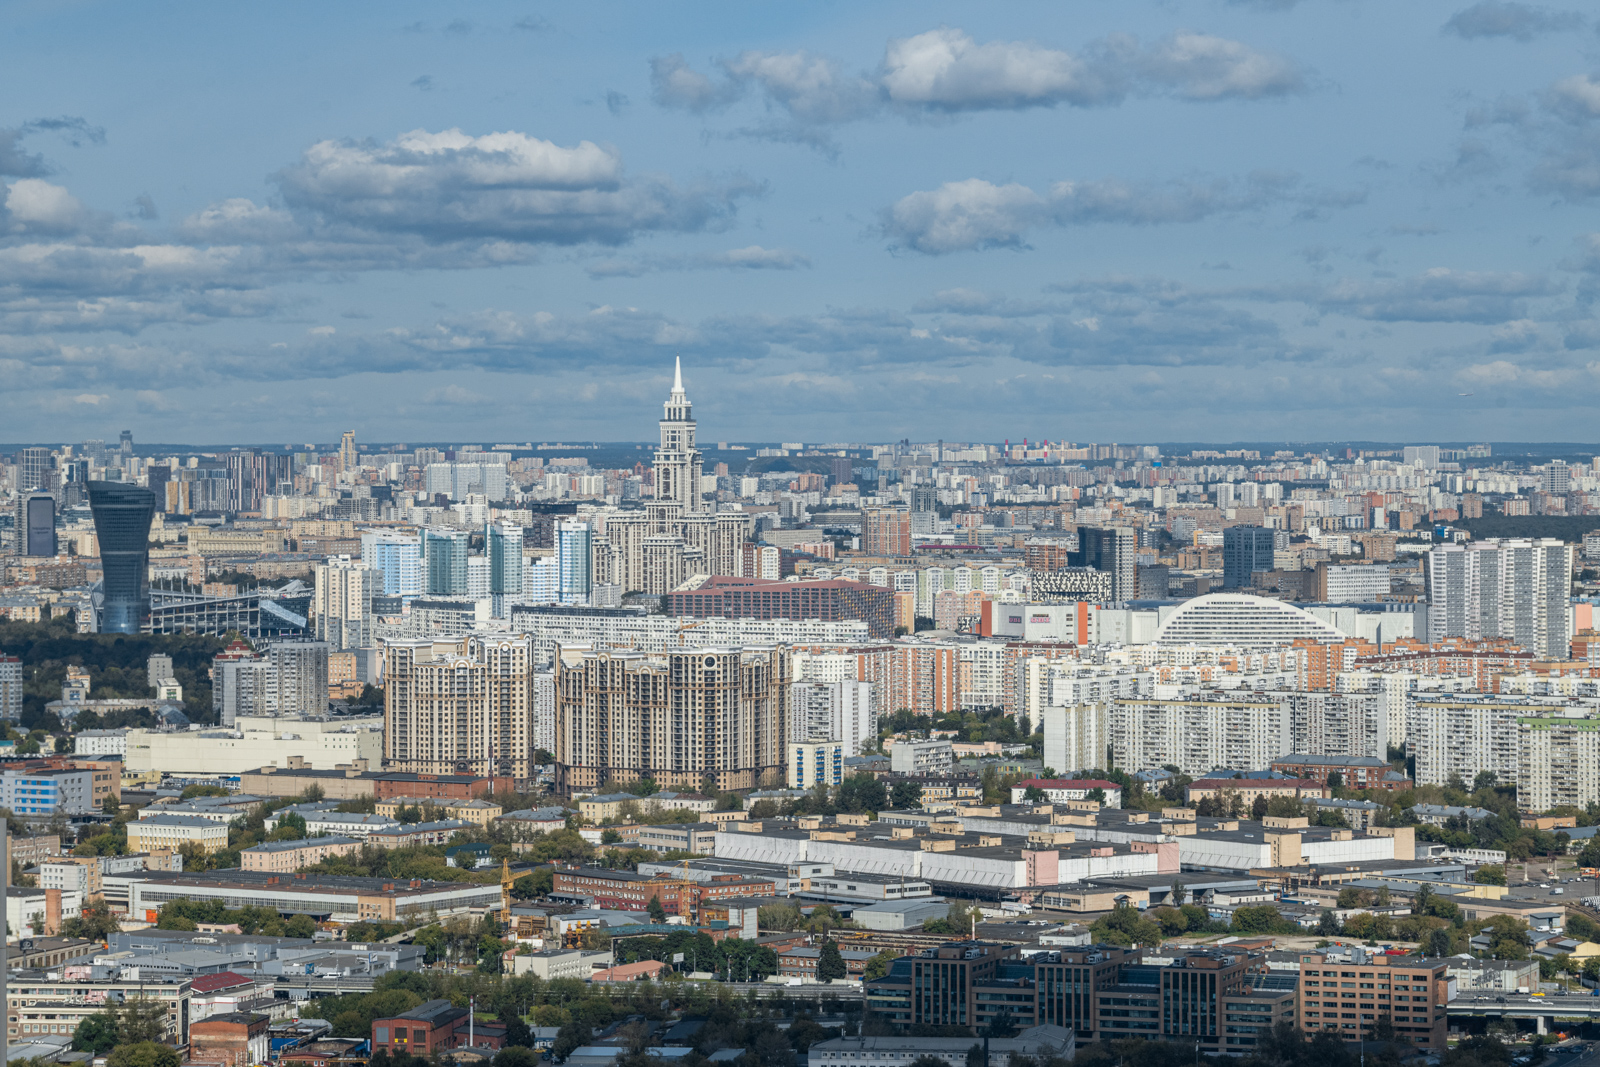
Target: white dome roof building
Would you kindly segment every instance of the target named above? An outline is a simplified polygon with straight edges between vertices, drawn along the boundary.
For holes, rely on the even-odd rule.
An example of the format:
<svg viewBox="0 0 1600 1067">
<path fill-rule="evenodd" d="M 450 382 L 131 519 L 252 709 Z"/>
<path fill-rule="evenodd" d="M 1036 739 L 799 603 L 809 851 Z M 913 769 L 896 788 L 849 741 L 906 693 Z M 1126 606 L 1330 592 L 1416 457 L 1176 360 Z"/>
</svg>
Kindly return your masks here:
<svg viewBox="0 0 1600 1067">
<path fill-rule="evenodd" d="M 1159 623 L 1154 643 L 1172 645 L 1230 645 L 1238 647 L 1281 647 L 1302 639 L 1320 642 L 1346 641 L 1347 634 L 1303 609 L 1281 601 L 1264 597 L 1230 593 L 1216 593 L 1189 599 Z"/>
</svg>

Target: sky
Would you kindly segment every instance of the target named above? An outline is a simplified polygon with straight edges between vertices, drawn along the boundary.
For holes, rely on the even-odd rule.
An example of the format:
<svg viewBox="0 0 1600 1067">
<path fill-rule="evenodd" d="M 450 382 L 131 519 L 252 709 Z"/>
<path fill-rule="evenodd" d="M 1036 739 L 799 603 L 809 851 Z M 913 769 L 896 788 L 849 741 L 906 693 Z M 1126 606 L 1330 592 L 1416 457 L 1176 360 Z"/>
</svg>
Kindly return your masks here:
<svg viewBox="0 0 1600 1067">
<path fill-rule="evenodd" d="M 1600 382 L 1600 11 L 1588 5 L 1414 0 L 1016 0 L 1010 3 L 160 4 L 11 0 L 0 22 L 0 443 L 136 436 L 136 440 L 220 444 L 330 442 L 346 429 L 371 442 L 649 441 L 679 355 L 704 441 L 1064 440 L 1069 441 L 1595 441 Z"/>
</svg>

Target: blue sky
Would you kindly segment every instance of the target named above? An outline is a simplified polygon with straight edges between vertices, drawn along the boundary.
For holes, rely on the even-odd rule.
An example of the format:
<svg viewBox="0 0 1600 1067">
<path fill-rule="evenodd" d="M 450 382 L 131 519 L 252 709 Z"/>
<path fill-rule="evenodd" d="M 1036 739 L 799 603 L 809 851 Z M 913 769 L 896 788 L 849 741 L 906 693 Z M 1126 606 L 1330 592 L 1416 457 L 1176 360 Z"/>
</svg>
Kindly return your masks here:
<svg viewBox="0 0 1600 1067">
<path fill-rule="evenodd" d="M 350 427 L 364 440 L 650 439 L 677 352 L 707 440 L 1063 439 L 1068 440 L 1596 440 L 1591 413 L 1600 390 L 1600 31 L 1600 18 L 1581 5 L 1293 0 L 972 4 L 121 4 L 17 1 L 0 14 L 0 441 L 75 440 L 132 428 L 138 440 L 199 443 L 328 441 Z"/>
</svg>

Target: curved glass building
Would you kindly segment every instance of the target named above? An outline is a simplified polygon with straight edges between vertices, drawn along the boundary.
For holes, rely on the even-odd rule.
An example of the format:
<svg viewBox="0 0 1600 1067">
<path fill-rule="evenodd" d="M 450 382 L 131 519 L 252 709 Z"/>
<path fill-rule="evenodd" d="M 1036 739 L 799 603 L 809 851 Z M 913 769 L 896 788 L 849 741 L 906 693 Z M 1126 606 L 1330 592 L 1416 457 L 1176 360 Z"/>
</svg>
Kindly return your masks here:
<svg viewBox="0 0 1600 1067">
<path fill-rule="evenodd" d="M 148 619 L 150 610 L 150 592 L 148 580 L 148 537 L 155 509 L 155 495 L 148 490 L 128 482 L 89 481 L 87 487 L 103 568 L 103 604 L 100 617 L 100 632 L 137 634 Z"/>
</svg>

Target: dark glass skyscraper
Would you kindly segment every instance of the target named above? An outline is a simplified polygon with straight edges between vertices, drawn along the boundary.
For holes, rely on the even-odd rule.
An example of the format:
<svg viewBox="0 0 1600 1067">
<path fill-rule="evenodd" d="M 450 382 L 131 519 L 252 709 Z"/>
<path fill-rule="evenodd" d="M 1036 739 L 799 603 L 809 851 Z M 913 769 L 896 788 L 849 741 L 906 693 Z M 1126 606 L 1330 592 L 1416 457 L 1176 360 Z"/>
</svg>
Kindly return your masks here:
<svg viewBox="0 0 1600 1067">
<path fill-rule="evenodd" d="M 1250 586 L 1253 572 L 1274 570 L 1275 530 L 1260 527 L 1235 526 L 1224 529 L 1223 559 L 1224 569 L 1223 589 L 1233 589 Z"/>
<path fill-rule="evenodd" d="M 148 537 L 156 504 L 154 493 L 128 482 L 89 481 L 88 486 L 89 502 L 96 530 L 104 576 L 100 632 L 138 634 L 150 613 L 150 593 L 148 581 Z"/>
</svg>

